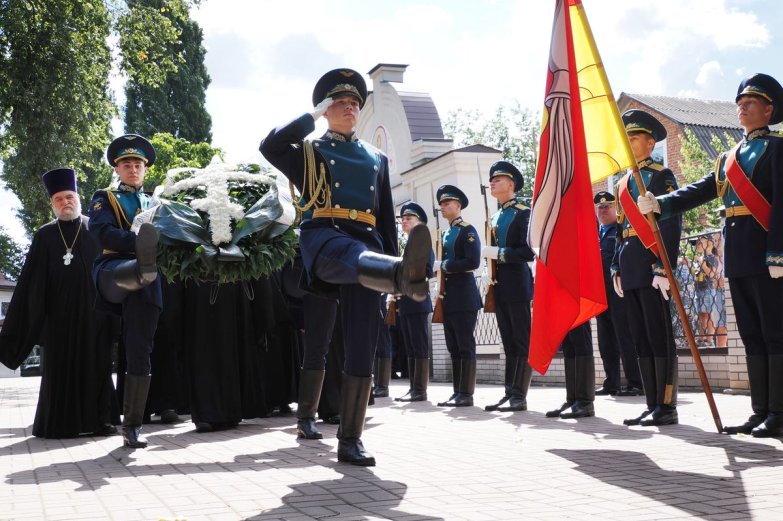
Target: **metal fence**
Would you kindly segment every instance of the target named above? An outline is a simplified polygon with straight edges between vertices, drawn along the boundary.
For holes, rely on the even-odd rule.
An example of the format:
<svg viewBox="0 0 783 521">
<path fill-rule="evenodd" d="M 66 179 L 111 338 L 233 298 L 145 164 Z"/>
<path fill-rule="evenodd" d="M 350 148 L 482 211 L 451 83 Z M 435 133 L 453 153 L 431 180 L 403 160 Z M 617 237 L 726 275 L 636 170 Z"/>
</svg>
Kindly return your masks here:
<svg viewBox="0 0 783 521">
<path fill-rule="evenodd" d="M 679 284 L 684 307 L 698 347 L 702 348 L 719 347 L 727 347 L 727 329 L 723 267 L 723 238 L 720 230 L 691 236 L 682 239 L 674 274 Z M 671 306 L 675 340 L 678 348 L 688 348 L 683 326 L 673 300 Z"/>
</svg>

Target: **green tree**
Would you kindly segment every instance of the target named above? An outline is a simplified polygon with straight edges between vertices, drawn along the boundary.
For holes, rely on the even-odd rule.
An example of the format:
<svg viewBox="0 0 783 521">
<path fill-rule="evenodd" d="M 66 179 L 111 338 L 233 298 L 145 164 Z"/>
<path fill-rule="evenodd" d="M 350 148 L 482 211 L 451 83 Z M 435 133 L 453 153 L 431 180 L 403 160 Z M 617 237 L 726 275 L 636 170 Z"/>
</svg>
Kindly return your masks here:
<svg viewBox="0 0 783 521">
<path fill-rule="evenodd" d="M 0 159 L 3 163 L 2 178 L 23 204 L 18 214 L 29 236 L 51 217 L 50 205 L 39 178 L 46 170 L 60 166 L 70 166 L 77 170 L 83 197 L 88 197 L 95 186 L 105 186 L 111 172 L 103 159 L 103 152 L 110 139 L 110 120 L 117 112 L 109 93 L 108 79 L 112 66 L 112 55 L 107 43 L 112 32 L 119 35 L 118 59 L 121 70 L 138 83 L 157 85 L 178 69 L 171 48 L 181 33 L 171 20 L 170 11 L 180 18 L 187 17 L 187 10 L 196 0 L 170 0 L 158 11 L 132 7 L 120 0 L 0 0 Z"/>
<path fill-rule="evenodd" d="M 491 119 L 487 120 L 480 111 L 459 109 L 448 114 L 444 123 L 445 135 L 454 140 L 455 146 L 466 146 L 474 144 L 481 144 L 501 150 L 504 158 L 518 167 L 525 181 L 518 195 L 529 203 L 531 199 L 535 173 L 540 128 L 539 115 L 521 107 L 516 101 L 511 107 L 499 106 Z"/>
<path fill-rule="evenodd" d="M 150 85 L 132 79 L 126 86 L 125 128 L 127 132 L 148 136 L 162 131 L 194 143 L 211 141 L 211 118 L 205 108 L 206 89 L 211 81 L 204 64 L 205 50 L 202 44 L 203 34 L 199 25 L 187 16 L 176 15 L 175 11 L 165 11 L 164 6 L 168 4 L 168 0 L 129 0 L 129 4 L 134 10 L 161 12 L 171 23 L 171 27 L 178 31 L 179 39 L 171 43 L 164 55 L 172 57 L 177 70 L 169 73 L 160 85 Z"/>
<path fill-rule="evenodd" d="M 51 207 L 39 177 L 47 170 L 59 166 L 72 166 L 83 175 L 84 170 L 99 168 L 94 161 L 96 151 L 104 148 L 109 136 L 109 122 L 115 111 L 108 92 L 108 77 L 111 67 L 111 56 L 106 42 L 109 35 L 110 16 L 102 0 L 64 1 L 0 0 L 0 98 L 0 158 L 4 161 L 3 178 L 23 204 L 18 214 L 29 235 L 51 218 Z"/>
<path fill-rule="evenodd" d="M 0 274 L 10 280 L 17 280 L 21 271 L 25 258 L 24 250 L 10 237 L 3 226 L 0 224 Z"/>
<path fill-rule="evenodd" d="M 223 153 L 220 149 L 211 147 L 207 142 L 191 143 L 184 139 L 178 138 L 166 133 L 160 133 L 154 135 L 150 140 L 156 150 L 157 158 L 155 163 L 149 170 L 144 183 L 145 189 L 150 191 L 165 180 L 166 174 L 172 168 L 190 167 L 203 168 L 207 166 L 215 155 L 223 157 Z"/>
<path fill-rule="evenodd" d="M 714 161 L 709 159 L 707 153 L 701 145 L 692 130 L 685 129 L 685 137 L 681 145 L 681 152 L 683 159 L 678 165 L 681 173 L 688 184 L 699 180 L 714 168 Z M 719 199 L 715 199 L 706 204 L 683 213 L 682 218 L 683 233 L 688 236 L 707 230 L 714 230 L 720 227 L 720 216 L 717 210 L 724 203 Z M 727 134 L 725 136 L 728 145 L 724 145 L 717 136 L 713 136 L 712 145 L 719 154 L 735 146 L 736 141 Z"/>
</svg>

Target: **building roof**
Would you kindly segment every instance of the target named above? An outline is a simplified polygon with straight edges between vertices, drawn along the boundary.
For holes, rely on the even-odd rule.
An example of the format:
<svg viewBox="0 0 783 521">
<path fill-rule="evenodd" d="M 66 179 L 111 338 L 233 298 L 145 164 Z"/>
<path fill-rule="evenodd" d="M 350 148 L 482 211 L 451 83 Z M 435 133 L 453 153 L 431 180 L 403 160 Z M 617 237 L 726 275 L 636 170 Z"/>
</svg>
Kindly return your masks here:
<svg viewBox="0 0 783 521">
<path fill-rule="evenodd" d="M 398 92 L 405 112 L 411 134 L 412 141 L 416 141 L 420 139 L 444 139 L 444 134 L 440 118 L 434 103 L 428 93 L 406 92 Z"/>
<path fill-rule="evenodd" d="M 401 177 L 420 168 L 426 164 L 440 159 L 454 153 L 498 153 L 502 154 L 502 151 L 482 144 L 474 144 L 450 150 L 421 164 L 415 166 L 407 170 L 400 173 Z"/>
<path fill-rule="evenodd" d="M 1 273 L 0 276 L 0 289 L 6 288 L 11 289 L 15 288 L 17 284 L 13 281 L 6 279 Z"/>
<path fill-rule="evenodd" d="M 698 99 L 637 94 L 622 93 L 621 98 L 625 96 L 638 102 L 663 115 L 682 126 L 683 130 L 687 129 L 693 132 L 702 147 L 713 160 L 718 154 L 712 143 L 713 137 L 717 137 L 722 144 L 728 146 L 726 134 L 737 141 L 743 137 L 743 130 L 738 123 L 736 113 L 736 103 L 732 101 L 702 100 Z"/>
</svg>

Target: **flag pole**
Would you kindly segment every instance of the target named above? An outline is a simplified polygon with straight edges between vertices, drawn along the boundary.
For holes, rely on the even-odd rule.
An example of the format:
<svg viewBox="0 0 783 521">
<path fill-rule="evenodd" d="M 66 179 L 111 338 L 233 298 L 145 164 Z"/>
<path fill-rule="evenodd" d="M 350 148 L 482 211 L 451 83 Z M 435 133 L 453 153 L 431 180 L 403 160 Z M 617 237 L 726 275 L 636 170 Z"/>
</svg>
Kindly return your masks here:
<svg viewBox="0 0 783 521">
<path fill-rule="evenodd" d="M 711 411 L 718 433 L 723 432 L 723 427 L 719 412 L 717 408 L 708 378 L 696 344 L 695 338 L 682 301 L 678 284 L 673 272 L 658 225 L 657 220 L 652 212 L 644 215 L 645 216 L 654 234 L 659 253 L 670 287 L 672 297 L 676 305 L 678 312 L 699 377 Z M 640 192 L 645 186 L 637 164 L 632 165 L 633 177 Z M 671 402 L 672 384 L 666 384 L 664 403 Z M 673 362 L 672 357 L 668 355 L 669 363 Z"/>
</svg>

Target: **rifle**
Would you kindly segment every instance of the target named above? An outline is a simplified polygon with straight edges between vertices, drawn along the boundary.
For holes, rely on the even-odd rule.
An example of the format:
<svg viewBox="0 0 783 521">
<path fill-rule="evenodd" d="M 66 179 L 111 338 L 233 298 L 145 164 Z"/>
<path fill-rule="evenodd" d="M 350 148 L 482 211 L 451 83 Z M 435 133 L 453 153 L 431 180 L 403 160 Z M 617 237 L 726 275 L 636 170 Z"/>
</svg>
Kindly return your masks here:
<svg viewBox="0 0 783 521">
<path fill-rule="evenodd" d="M 443 304 L 443 300 L 445 293 L 445 279 L 442 266 L 438 273 L 439 285 L 438 294 L 436 298 L 435 304 L 432 317 L 432 323 L 443 323 L 444 317 Z M 433 204 L 433 213 L 436 225 L 437 238 L 436 243 L 436 259 L 442 260 L 442 238 L 440 228 L 438 208 L 435 205 L 435 196 L 431 185 L 430 184 L 431 197 Z"/>
<path fill-rule="evenodd" d="M 487 271 L 489 282 L 487 287 L 483 309 L 484 313 L 496 313 L 495 286 L 496 283 L 495 276 L 497 266 L 497 259 L 487 259 Z M 477 173 L 479 177 L 479 182 L 480 190 L 484 200 L 485 220 L 485 244 L 489 246 L 494 245 L 491 223 L 490 219 L 487 195 L 486 191 L 487 187 L 482 182 L 481 172 L 479 164 L 479 160 L 477 155 L 476 159 L 477 163 Z"/>
</svg>

